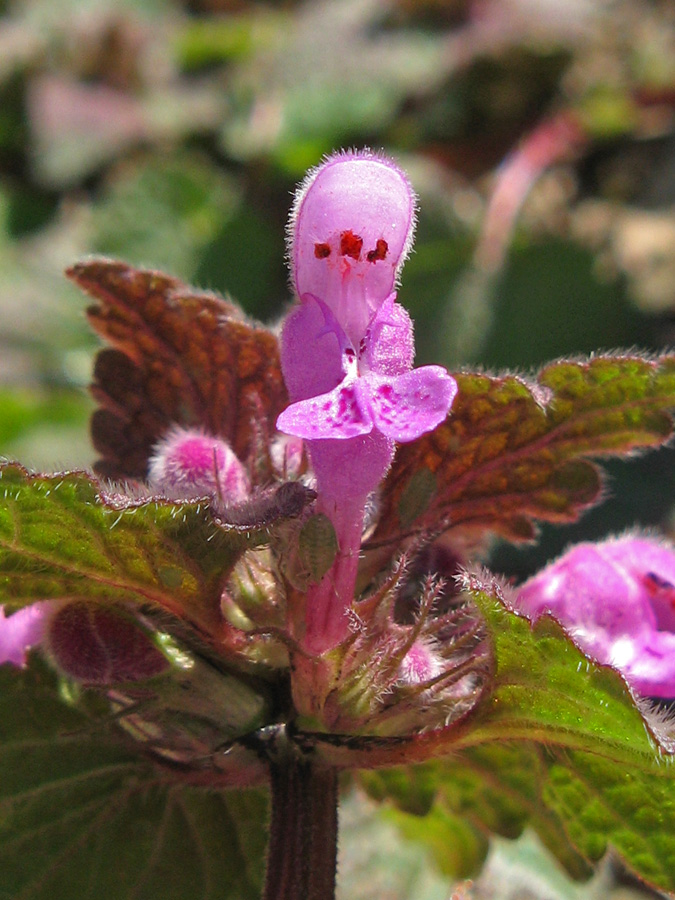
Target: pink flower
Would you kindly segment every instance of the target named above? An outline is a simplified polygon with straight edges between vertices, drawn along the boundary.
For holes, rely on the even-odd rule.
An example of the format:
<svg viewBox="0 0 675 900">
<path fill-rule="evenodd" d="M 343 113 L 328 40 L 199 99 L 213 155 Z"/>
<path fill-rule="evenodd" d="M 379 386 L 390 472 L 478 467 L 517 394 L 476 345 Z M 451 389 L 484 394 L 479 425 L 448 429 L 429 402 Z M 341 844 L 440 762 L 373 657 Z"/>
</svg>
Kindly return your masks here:
<svg viewBox="0 0 675 900">
<path fill-rule="evenodd" d="M 0 663 L 10 663 L 16 666 L 21 666 L 25 665 L 27 653 L 30 649 L 41 644 L 45 636 L 46 622 L 51 613 L 53 605 L 51 601 L 38 601 L 8 616 L 0 605 Z"/>
<path fill-rule="evenodd" d="M 416 197 L 404 173 L 390 160 L 366 150 L 335 154 L 309 173 L 298 190 L 291 214 L 288 229 L 292 280 L 298 298 L 310 294 L 321 299 L 332 311 L 353 345 L 357 346 L 373 315 L 393 290 L 401 268 L 412 246 L 415 223 Z"/>
<path fill-rule="evenodd" d="M 520 587 L 518 598 L 519 608 L 534 619 L 546 612 L 550 613 L 564 625 L 582 649 L 600 662 L 615 666 L 638 692 L 652 697 L 675 698 L 675 549 L 665 541 L 637 535 L 631 535 L 596 543 L 578 544 Z"/>
<path fill-rule="evenodd" d="M 300 300 L 284 322 L 281 344 L 282 368 L 291 404 L 277 419 L 278 430 L 305 440 L 317 484 L 319 510 L 331 519 L 340 545 L 334 565 L 318 584 L 309 586 L 303 641 L 308 651 L 316 654 L 335 646 L 348 634 L 348 613 L 353 597 L 367 497 L 377 488 L 393 459 L 396 441 L 411 441 L 436 427 L 447 416 L 458 386 L 444 369 L 432 365 L 413 371 L 414 344 L 412 322 L 393 292 L 402 265 L 411 247 L 415 221 L 415 195 L 403 172 L 389 160 L 365 151 L 334 155 L 308 176 L 298 193 L 289 224 L 289 249 L 293 283 Z"/>
</svg>

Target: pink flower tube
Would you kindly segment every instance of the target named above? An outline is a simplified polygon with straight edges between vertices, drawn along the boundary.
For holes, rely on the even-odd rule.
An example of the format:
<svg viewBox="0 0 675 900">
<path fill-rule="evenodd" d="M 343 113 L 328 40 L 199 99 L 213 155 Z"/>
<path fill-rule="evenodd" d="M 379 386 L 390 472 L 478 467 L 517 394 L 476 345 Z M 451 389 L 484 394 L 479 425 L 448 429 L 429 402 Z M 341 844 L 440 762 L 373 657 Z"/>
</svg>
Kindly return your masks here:
<svg viewBox="0 0 675 900">
<path fill-rule="evenodd" d="M 582 543 L 572 548 L 557 560 L 522 585 L 518 597 L 518 607 L 534 620 L 547 611 L 560 621 L 583 650 L 600 662 L 616 666 L 638 693 L 659 698 L 675 698 L 675 550 L 668 542 L 645 536 L 629 535 L 597 543 Z"/>
</svg>

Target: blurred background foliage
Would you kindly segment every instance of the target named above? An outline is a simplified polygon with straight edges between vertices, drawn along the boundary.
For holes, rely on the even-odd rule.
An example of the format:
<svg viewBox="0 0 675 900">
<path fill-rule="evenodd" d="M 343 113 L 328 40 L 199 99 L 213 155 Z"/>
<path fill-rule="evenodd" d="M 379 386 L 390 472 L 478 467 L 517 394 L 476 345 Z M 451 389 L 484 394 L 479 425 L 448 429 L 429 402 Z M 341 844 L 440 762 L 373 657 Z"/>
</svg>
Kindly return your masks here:
<svg viewBox="0 0 675 900">
<path fill-rule="evenodd" d="M 62 278 L 62 268 L 88 253 L 103 254 L 167 271 L 190 282 L 232 295 L 253 316 L 274 323 L 290 301 L 284 257 L 284 227 L 293 188 L 306 169 L 336 147 L 369 145 L 395 155 L 409 172 L 420 197 L 418 240 L 399 293 L 416 320 L 418 361 L 526 371 L 556 356 L 638 346 L 654 352 L 672 343 L 675 332 L 675 9 L 669 0 L 310 0 L 302 3 L 201 0 L 0 0 L 0 453 L 46 469 L 89 465 L 93 459 L 86 428 L 91 405 L 86 392 L 95 342 L 83 319 L 84 299 Z M 672 450 L 631 465 L 611 465 L 607 504 L 572 529 L 546 531 L 538 549 L 494 548 L 493 564 L 519 578 L 573 539 L 645 523 L 671 529 L 675 479 Z"/>
<path fill-rule="evenodd" d="M 293 188 L 308 166 L 338 147 L 368 145 L 393 154 L 408 171 L 421 198 L 417 248 L 406 266 L 400 296 L 416 320 L 418 362 L 526 371 L 555 356 L 638 346 L 654 353 L 673 343 L 675 332 L 675 7 L 670 0 L 271 0 L 0 0 L 0 454 L 46 470 L 90 465 L 94 456 L 86 433 L 91 404 L 87 390 L 96 343 L 84 320 L 85 301 L 62 276 L 63 268 L 87 254 L 104 254 L 154 268 L 230 295 L 257 319 L 276 322 L 290 300 L 284 257 L 284 228 Z M 519 579 L 571 541 L 643 523 L 673 531 L 674 470 L 672 449 L 635 462 L 610 466 L 609 501 L 572 528 L 546 531 L 538 548 L 493 547 L 491 565 Z"/>
</svg>

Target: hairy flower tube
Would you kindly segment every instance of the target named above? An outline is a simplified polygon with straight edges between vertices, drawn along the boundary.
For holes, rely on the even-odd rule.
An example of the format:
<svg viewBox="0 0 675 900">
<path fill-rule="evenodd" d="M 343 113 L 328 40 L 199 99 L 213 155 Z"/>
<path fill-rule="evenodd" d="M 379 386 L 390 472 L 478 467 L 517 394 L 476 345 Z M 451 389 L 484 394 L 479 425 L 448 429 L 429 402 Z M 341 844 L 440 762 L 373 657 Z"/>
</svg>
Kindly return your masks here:
<svg viewBox="0 0 675 900">
<path fill-rule="evenodd" d="M 353 598 L 366 501 L 382 480 L 394 456 L 395 442 L 410 441 L 433 429 L 445 419 L 456 394 L 457 384 L 441 366 L 427 366 L 413 370 L 414 345 L 412 321 L 396 300 L 395 283 L 411 244 L 414 228 L 415 196 L 403 172 L 389 160 L 366 151 L 334 155 L 310 174 L 299 190 L 291 215 L 289 234 L 293 285 L 300 302 L 291 311 L 284 324 L 281 343 L 282 368 L 291 403 L 277 421 L 278 430 L 305 440 L 317 481 L 318 509 L 332 520 L 339 547 L 333 567 L 308 591 L 303 644 L 309 652 L 320 653 L 338 644 L 348 633 L 348 612 Z"/>
<path fill-rule="evenodd" d="M 573 547 L 557 560 L 523 584 L 519 591 L 518 607 L 534 619 L 549 612 L 564 625 L 582 649 L 600 662 L 613 665 L 621 671 L 631 686 L 641 694 L 661 698 L 675 698 L 675 549 L 665 541 L 646 536 L 629 535 L 597 543 L 583 543 Z"/>
</svg>

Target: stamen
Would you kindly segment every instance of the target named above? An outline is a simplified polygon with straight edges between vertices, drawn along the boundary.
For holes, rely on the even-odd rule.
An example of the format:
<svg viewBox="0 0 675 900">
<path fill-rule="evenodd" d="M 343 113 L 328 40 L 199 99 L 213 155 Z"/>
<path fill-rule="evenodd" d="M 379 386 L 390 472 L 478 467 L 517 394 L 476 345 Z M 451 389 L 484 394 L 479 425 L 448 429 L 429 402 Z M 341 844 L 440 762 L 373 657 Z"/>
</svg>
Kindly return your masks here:
<svg viewBox="0 0 675 900">
<path fill-rule="evenodd" d="M 340 251 L 341 255 L 349 257 L 359 261 L 363 243 L 363 238 L 354 234 L 353 231 L 349 230 L 342 233 L 340 237 Z"/>
<path fill-rule="evenodd" d="M 388 242 L 381 238 L 377 240 L 375 249 L 369 251 L 366 257 L 369 262 L 374 262 L 385 259 L 388 252 Z"/>
</svg>

